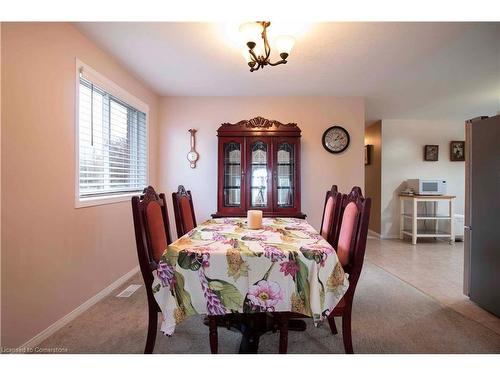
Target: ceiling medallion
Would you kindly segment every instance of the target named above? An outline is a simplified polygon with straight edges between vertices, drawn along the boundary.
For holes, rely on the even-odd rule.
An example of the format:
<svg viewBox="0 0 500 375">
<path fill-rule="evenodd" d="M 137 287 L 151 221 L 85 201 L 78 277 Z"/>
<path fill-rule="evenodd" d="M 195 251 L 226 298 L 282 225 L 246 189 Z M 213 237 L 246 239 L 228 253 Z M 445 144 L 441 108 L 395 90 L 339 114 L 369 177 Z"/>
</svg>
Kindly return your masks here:
<svg viewBox="0 0 500 375">
<path fill-rule="evenodd" d="M 252 72 L 267 65 L 274 66 L 287 63 L 287 59 L 293 46 L 295 41 L 293 37 L 287 35 L 277 36 L 273 41 L 281 58 L 282 59 L 273 63 L 270 61 L 271 49 L 267 34 L 267 28 L 272 24 L 267 21 L 257 21 L 255 22 L 249 22 L 242 25 L 241 24 L 240 31 L 243 34 L 244 40 L 248 49 L 243 51 L 243 55 L 250 68 L 250 72 Z"/>
</svg>

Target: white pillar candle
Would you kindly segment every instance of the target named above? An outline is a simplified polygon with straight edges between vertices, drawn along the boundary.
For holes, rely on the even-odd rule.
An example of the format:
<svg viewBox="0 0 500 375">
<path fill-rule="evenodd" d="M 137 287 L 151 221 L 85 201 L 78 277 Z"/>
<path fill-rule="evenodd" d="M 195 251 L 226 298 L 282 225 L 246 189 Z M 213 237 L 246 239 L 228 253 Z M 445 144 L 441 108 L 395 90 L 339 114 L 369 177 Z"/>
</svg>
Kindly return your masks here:
<svg viewBox="0 0 500 375">
<path fill-rule="evenodd" d="M 248 210 L 247 215 L 247 224 L 249 229 L 258 229 L 262 228 L 262 220 L 263 212 L 260 210 Z"/>
</svg>

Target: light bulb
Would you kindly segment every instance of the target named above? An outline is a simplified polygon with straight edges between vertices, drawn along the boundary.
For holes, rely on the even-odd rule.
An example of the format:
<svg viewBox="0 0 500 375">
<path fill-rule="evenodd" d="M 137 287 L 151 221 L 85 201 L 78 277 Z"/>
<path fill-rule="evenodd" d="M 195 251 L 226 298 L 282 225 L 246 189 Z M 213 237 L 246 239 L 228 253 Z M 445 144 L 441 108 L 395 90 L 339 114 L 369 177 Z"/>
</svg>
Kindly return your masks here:
<svg viewBox="0 0 500 375">
<path fill-rule="evenodd" d="M 294 45 L 295 41 L 295 39 L 291 36 L 277 36 L 275 40 L 275 44 L 278 51 L 280 55 L 283 59 L 286 59 L 289 55 Z"/>
</svg>

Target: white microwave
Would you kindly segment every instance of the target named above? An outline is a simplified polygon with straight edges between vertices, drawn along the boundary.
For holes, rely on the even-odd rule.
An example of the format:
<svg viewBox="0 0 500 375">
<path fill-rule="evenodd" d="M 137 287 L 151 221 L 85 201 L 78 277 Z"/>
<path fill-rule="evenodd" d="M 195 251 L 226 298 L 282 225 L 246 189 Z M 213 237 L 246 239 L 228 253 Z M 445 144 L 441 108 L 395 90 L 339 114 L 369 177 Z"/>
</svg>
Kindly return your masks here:
<svg viewBox="0 0 500 375">
<path fill-rule="evenodd" d="M 446 187 L 447 183 L 446 180 L 440 179 L 431 179 L 427 180 L 421 179 L 408 179 L 407 182 L 407 188 L 412 190 L 414 194 L 421 195 L 442 195 L 446 194 Z"/>
</svg>

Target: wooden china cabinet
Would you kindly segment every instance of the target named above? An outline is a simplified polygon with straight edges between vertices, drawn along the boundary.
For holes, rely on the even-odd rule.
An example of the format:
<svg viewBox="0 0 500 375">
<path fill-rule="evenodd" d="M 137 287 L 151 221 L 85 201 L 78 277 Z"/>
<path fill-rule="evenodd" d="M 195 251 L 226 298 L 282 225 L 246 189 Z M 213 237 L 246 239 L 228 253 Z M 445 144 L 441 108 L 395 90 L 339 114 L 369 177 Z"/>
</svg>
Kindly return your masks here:
<svg viewBox="0 0 500 375">
<path fill-rule="evenodd" d="M 235 124 L 223 123 L 218 130 L 218 210 L 212 217 L 246 217 L 247 210 L 254 209 L 262 210 L 264 215 L 268 217 L 287 217 L 306 218 L 301 211 L 300 180 L 300 143 L 301 129 L 294 123 L 283 124 L 277 121 L 257 117 L 250 120 L 243 120 Z"/>
</svg>

